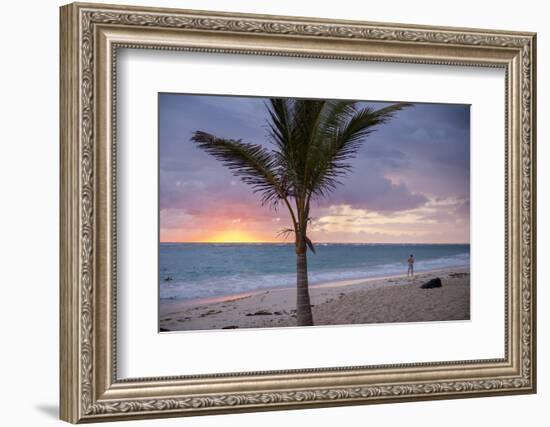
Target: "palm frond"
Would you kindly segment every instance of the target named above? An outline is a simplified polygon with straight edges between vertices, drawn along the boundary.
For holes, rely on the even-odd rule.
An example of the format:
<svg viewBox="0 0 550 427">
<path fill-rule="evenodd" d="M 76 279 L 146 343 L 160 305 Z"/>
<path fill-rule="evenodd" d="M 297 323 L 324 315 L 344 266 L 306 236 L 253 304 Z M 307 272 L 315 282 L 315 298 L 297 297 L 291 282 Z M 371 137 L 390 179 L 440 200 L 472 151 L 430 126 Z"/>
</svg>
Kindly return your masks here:
<svg viewBox="0 0 550 427">
<path fill-rule="evenodd" d="M 368 106 L 359 109 L 357 102 L 343 102 L 333 104 L 333 110 L 320 130 L 316 151 L 317 155 L 315 159 L 316 168 L 311 177 L 311 182 L 309 186 L 310 194 L 316 197 L 325 197 L 340 184 L 340 178 L 350 170 L 349 160 L 354 158 L 366 139 L 380 125 L 388 121 L 399 111 L 411 105 L 407 103 L 398 103 L 376 110 Z"/>
<path fill-rule="evenodd" d="M 298 196 L 307 190 L 308 178 L 312 154 L 315 150 L 314 143 L 317 136 L 317 130 L 324 119 L 325 104 L 331 101 L 271 98 L 267 105 L 269 119 L 268 123 L 270 140 L 277 148 L 277 164 L 280 169 L 284 170 L 289 189 L 294 196 Z"/>
<path fill-rule="evenodd" d="M 315 254 L 316 254 L 316 250 L 314 246 L 312 241 L 311 240 L 308 236 L 305 236 L 305 241 L 308 248 Z"/>
<path fill-rule="evenodd" d="M 266 107 L 270 120 L 268 121 L 269 133 L 272 141 L 282 153 L 286 152 L 289 148 L 289 142 L 291 139 L 291 132 L 292 134 L 290 123 L 291 111 L 290 100 L 281 98 L 270 98 L 269 102 L 266 102 Z"/>
<path fill-rule="evenodd" d="M 284 228 L 286 229 L 279 230 L 278 234 L 277 232 L 277 237 L 283 237 L 284 239 L 288 238 L 289 235 L 295 233 L 295 230 L 291 228 Z"/>
<path fill-rule="evenodd" d="M 349 144 L 357 141 L 363 139 L 375 130 L 377 126 L 387 122 L 393 117 L 396 112 L 401 110 L 406 107 L 412 105 L 408 103 L 399 103 L 377 110 L 370 107 L 365 107 L 357 111 L 350 119 L 348 123 L 339 129 L 341 135 L 341 139 Z"/>
<path fill-rule="evenodd" d="M 237 177 L 247 184 L 253 187 L 254 191 L 262 193 L 262 204 L 269 203 L 276 206 L 285 195 L 285 190 L 279 178 L 275 162 L 275 157 L 273 152 L 257 144 L 245 143 L 240 140 L 234 140 L 219 138 L 211 134 L 201 131 L 196 131 L 191 139 L 202 149 L 220 161 Z"/>
</svg>

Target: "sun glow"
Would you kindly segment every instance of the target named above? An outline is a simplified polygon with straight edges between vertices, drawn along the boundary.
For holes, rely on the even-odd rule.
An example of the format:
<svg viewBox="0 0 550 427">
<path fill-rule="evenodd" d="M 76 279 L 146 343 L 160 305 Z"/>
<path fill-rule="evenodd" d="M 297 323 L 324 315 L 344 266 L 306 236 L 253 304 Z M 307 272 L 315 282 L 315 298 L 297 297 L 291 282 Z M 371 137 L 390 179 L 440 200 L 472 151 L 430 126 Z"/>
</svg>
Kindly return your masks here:
<svg viewBox="0 0 550 427">
<path fill-rule="evenodd" d="M 251 235 L 251 234 L 241 230 L 232 229 L 230 230 L 225 230 L 217 233 L 203 240 L 208 243 L 255 243 L 266 242 L 267 240 L 260 237 Z"/>
</svg>

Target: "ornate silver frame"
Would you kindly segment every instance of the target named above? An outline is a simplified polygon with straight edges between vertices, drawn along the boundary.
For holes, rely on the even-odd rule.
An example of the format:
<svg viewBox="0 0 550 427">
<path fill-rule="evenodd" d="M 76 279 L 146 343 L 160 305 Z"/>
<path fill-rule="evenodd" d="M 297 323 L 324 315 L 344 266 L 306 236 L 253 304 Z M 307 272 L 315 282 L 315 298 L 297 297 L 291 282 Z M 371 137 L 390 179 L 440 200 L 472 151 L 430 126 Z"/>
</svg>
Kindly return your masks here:
<svg viewBox="0 0 550 427">
<path fill-rule="evenodd" d="M 60 133 L 61 137 L 60 350 L 61 418 L 71 423 L 296 408 L 527 393 L 536 392 L 535 290 L 536 202 L 535 171 L 535 34 L 527 33 L 373 23 L 90 4 L 73 4 L 61 7 L 61 30 Z M 504 359 L 262 372 L 167 378 L 116 379 L 116 219 L 115 152 L 116 52 L 119 47 L 160 49 L 359 60 L 500 67 L 506 70 L 506 177 L 506 260 L 505 355 Z"/>
</svg>

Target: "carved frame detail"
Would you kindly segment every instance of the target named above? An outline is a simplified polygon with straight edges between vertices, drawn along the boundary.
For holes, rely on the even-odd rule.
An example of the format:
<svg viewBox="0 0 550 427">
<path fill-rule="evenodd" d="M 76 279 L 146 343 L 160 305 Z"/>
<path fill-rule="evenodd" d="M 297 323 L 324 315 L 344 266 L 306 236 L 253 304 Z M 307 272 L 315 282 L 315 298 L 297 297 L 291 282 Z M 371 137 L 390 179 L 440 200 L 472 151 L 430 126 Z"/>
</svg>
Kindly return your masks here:
<svg viewBox="0 0 550 427">
<path fill-rule="evenodd" d="M 474 396 L 502 393 L 530 393 L 535 391 L 535 106 L 535 34 L 350 22 L 334 22 L 301 18 L 278 17 L 81 4 L 72 4 L 61 8 L 61 127 L 62 166 L 61 235 L 61 418 L 71 422 L 91 421 L 269 409 L 275 409 L 435 398 Z M 111 85 L 98 89 L 98 36 L 103 29 L 138 29 L 148 34 L 164 31 L 203 33 L 241 39 L 249 35 L 294 41 L 325 40 L 331 45 L 327 52 L 284 49 L 247 48 L 231 47 L 184 47 L 173 44 L 112 41 L 110 66 L 116 63 L 116 49 L 120 47 L 208 51 L 260 55 L 278 55 L 438 64 L 506 67 L 509 86 L 507 97 L 507 144 L 518 153 L 517 164 L 509 164 L 507 201 L 518 210 L 507 221 L 519 231 L 517 235 L 507 235 L 507 242 L 512 244 L 510 263 L 520 281 L 512 281 L 507 289 L 513 300 L 507 303 L 506 358 L 502 360 L 441 363 L 387 367 L 354 367 L 375 374 L 379 368 L 388 372 L 388 380 L 375 383 L 320 387 L 306 381 L 308 375 L 327 370 L 288 371 L 276 374 L 292 376 L 298 373 L 304 380 L 303 386 L 285 390 L 279 386 L 262 391 L 221 392 L 216 389 L 216 379 L 237 381 L 241 375 L 206 376 L 213 388 L 211 394 L 148 395 L 150 385 L 156 381 L 168 389 L 186 382 L 186 378 L 142 379 L 144 392 L 127 397 L 110 393 L 136 383 L 116 380 L 116 360 L 112 360 L 103 388 L 96 371 L 104 369 L 99 361 L 116 356 L 116 337 L 108 341 L 115 347 L 107 349 L 97 343 L 97 318 L 112 309 L 108 334 L 116 329 L 116 298 L 109 299 L 113 305 L 99 312 L 96 293 L 101 285 L 96 276 L 98 257 L 98 221 L 109 221 L 98 210 L 99 199 L 97 187 L 99 169 L 97 165 L 98 133 L 98 90 L 111 89 L 111 102 L 116 103 L 115 87 L 116 75 L 111 67 Z M 354 55 L 344 49 L 342 54 L 334 53 L 339 43 L 368 42 L 371 46 L 397 44 L 410 55 L 381 51 L 380 55 Z M 451 379 L 413 380 L 401 378 L 401 370 L 419 368 L 424 372 L 449 367 Z M 470 373 L 452 378 L 456 369 L 482 369 L 485 363 L 488 369 L 514 366 L 506 375 Z M 114 105 L 107 118 L 114 134 L 116 119 Z M 430 54 L 429 50 L 444 46 L 450 49 L 443 55 Z M 328 370 L 333 375 L 344 372 L 345 367 Z M 271 373 L 250 373 L 252 377 L 267 376 Z M 110 269 L 116 274 L 116 259 Z M 116 245 L 116 232 L 110 244 Z M 488 52 L 487 58 L 479 53 L 484 50 Z M 117 221 L 114 211 L 111 220 Z"/>
</svg>

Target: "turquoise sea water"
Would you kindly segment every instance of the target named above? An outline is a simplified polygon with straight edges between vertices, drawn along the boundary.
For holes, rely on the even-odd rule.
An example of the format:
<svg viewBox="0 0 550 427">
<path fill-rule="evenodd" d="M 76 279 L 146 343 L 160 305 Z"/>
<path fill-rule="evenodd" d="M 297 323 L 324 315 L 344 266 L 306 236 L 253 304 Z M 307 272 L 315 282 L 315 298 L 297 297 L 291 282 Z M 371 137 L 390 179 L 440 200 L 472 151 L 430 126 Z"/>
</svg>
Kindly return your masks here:
<svg viewBox="0 0 550 427">
<path fill-rule="evenodd" d="M 293 244 L 226 244 L 194 243 L 161 243 L 159 255 L 159 283 L 161 300 L 189 300 L 233 295 L 265 289 L 296 286 L 296 262 Z M 343 280 L 378 277 L 407 273 L 407 257 L 413 253 L 416 259 L 415 271 L 426 271 L 449 267 L 458 267 L 469 266 L 470 258 L 470 245 L 466 244 L 316 244 L 317 254 L 308 253 L 308 264 L 310 285 Z"/>
</svg>

